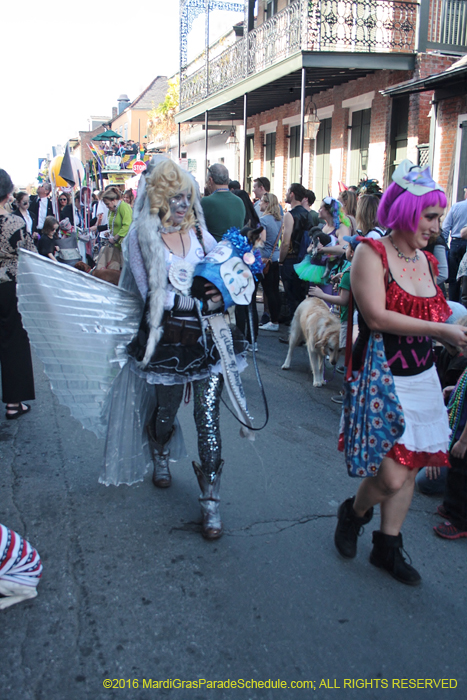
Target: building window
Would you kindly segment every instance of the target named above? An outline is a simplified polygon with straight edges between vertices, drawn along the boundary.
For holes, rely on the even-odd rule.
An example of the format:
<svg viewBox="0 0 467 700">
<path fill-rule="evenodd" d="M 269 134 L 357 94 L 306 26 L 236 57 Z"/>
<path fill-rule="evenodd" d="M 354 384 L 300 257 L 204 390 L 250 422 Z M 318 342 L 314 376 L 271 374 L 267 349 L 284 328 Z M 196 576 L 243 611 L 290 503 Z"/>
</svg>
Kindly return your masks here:
<svg viewBox="0 0 467 700">
<path fill-rule="evenodd" d="M 314 181 L 314 190 L 317 202 L 321 203 L 322 199 L 329 195 L 330 161 L 332 122 L 332 117 L 321 120 L 319 129 L 316 140 L 315 176 Z"/>
<path fill-rule="evenodd" d="M 246 167 L 246 190 L 251 197 L 252 193 L 253 178 L 254 158 L 254 135 L 252 134 L 247 135 L 246 150 L 246 156 L 247 160 Z"/>
<path fill-rule="evenodd" d="M 289 184 L 300 182 L 300 126 L 294 126 L 290 128 L 289 155 Z"/>
<path fill-rule="evenodd" d="M 465 192 L 464 191 L 467 181 L 467 121 L 460 122 L 461 129 L 459 130 L 461 139 L 458 177 L 457 196 L 456 202 L 460 202 L 463 201 Z"/>
<path fill-rule="evenodd" d="M 273 15 L 277 13 L 277 0 L 267 0 L 266 5 L 266 10 L 265 14 L 266 16 L 266 20 L 271 18 Z"/>
<path fill-rule="evenodd" d="M 276 132 L 266 133 L 266 143 L 265 166 L 265 176 L 270 180 L 271 186 L 271 192 L 274 192 L 275 159 L 276 141 Z"/>
<path fill-rule="evenodd" d="M 390 178 L 394 171 L 403 159 L 407 158 L 408 134 L 409 95 L 393 99 L 392 105 L 391 124 L 390 151 L 389 176 Z"/>
<path fill-rule="evenodd" d="M 349 174 L 348 185 L 358 185 L 361 179 L 367 176 L 370 133 L 371 109 L 365 109 L 352 112 L 351 145 L 350 170 Z"/>
</svg>

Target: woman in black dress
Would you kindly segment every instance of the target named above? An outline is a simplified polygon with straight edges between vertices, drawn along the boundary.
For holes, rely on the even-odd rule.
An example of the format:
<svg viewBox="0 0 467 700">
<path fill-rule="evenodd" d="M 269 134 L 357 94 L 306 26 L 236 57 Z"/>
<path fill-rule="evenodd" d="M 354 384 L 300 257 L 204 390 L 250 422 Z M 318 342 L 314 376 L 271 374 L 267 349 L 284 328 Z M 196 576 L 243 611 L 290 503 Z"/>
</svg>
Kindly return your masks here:
<svg viewBox="0 0 467 700">
<path fill-rule="evenodd" d="M 11 199 L 14 186 L 7 172 L 0 168 L 0 360 L 2 380 L 2 399 L 6 406 L 6 419 L 13 420 L 28 412 L 31 407 L 22 401 L 35 399 L 33 373 L 30 349 L 28 336 L 22 325 L 22 320 L 17 308 L 16 285 L 16 276 L 18 260 L 18 249 L 22 247 L 35 251 L 34 241 L 25 233 L 25 223 L 23 219 L 8 212 L 4 207 Z"/>
</svg>

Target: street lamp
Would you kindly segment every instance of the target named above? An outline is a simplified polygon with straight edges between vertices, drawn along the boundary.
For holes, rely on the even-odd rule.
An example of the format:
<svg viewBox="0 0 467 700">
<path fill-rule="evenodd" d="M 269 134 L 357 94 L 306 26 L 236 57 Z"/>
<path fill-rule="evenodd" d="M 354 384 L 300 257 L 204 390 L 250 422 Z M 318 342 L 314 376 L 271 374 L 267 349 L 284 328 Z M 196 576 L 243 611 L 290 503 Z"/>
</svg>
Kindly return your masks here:
<svg viewBox="0 0 467 700">
<path fill-rule="evenodd" d="M 226 141 L 226 145 L 230 146 L 231 145 L 235 147 L 239 144 L 239 143 L 236 137 L 236 129 L 234 125 L 232 124 L 229 135 Z"/>
<path fill-rule="evenodd" d="M 317 110 L 316 106 L 313 101 L 310 101 L 307 108 L 307 111 L 304 117 L 304 138 L 307 139 L 312 140 L 316 139 L 317 134 L 319 130 L 320 125 L 320 121 L 317 115 Z"/>
</svg>

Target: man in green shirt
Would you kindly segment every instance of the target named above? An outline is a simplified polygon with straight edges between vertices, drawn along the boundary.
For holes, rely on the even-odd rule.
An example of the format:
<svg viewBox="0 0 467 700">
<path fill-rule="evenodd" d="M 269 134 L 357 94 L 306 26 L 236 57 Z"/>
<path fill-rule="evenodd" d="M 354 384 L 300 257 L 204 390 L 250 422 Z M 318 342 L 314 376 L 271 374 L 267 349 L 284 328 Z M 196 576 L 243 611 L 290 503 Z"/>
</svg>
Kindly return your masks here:
<svg viewBox="0 0 467 700">
<path fill-rule="evenodd" d="M 219 242 L 222 237 L 230 228 L 235 227 L 239 229 L 243 228 L 246 213 L 244 204 L 241 199 L 229 191 L 228 185 L 229 181 L 229 173 L 227 168 L 221 163 L 215 163 L 208 168 L 208 176 L 207 185 L 210 195 L 202 198 L 201 203 L 205 217 L 207 229 L 214 237 Z"/>
</svg>

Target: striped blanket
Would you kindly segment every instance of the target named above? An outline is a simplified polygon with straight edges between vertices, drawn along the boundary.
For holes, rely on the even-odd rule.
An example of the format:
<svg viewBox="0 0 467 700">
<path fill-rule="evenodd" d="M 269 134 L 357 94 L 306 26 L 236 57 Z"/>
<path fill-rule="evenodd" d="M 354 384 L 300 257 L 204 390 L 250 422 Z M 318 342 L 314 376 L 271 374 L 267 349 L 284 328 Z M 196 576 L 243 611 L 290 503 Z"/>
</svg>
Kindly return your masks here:
<svg viewBox="0 0 467 700">
<path fill-rule="evenodd" d="M 0 579 L 11 582 L 33 587 L 37 586 L 42 575 L 42 565 L 40 557 L 36 549 L 33 548 L 30 543 L 18 534 L 0 523 Z"/>
</svg>

